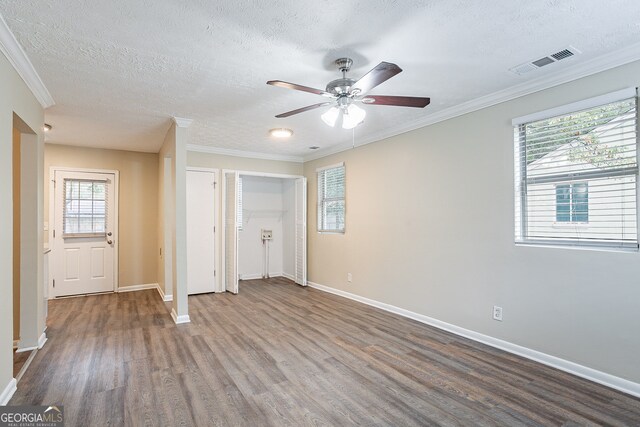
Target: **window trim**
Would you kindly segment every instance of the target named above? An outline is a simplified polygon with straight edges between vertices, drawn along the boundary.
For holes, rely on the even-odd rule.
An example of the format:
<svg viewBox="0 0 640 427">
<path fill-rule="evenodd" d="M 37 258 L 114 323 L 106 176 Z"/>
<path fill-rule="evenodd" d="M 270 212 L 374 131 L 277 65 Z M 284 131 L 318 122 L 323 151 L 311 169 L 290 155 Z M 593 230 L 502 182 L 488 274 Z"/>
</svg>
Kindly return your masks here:
<svg viewBox="0 0 640 427">
<path fill-rule="evenodd" d="M 516 186 L 517 193 L 514 200 L 514 227 L 519 220 L 520 226 L 520 236 L 514 233 L 516 246 L 526 246 L 573 249 L 596 250 L 619 252 L 638 252 L 640 247 L 640 100 L 637 87 L 624 89 L 557 107 L 515 118 L 512 121 L 515 141 L 514 146 L 514 182 Z M 524 139 L 522 135 L 525 131 L 525 125 L 529 123 L 575 113 L 608 104 L 626 100 L 634 97 L 636 101 L 636 165 L 632 167 L 621 168 L 612 172 L 597 171 L 569 173 L 532 178 L 527 177 L 526 159 L 520 156 Z M 528 238 L 527 207 L 527 186 L 532 184 L 545 183 L 561 184 L 563 182 L 570 184 L 577 182 L 587 182 L 591 179 L 623 177 L 635 174 L 636 184 L 636 242 L 618 242 L 612 243 L 600 241 L 573 241 L 569 239 L 537 238 Z M 552 228 L 589 228 L 589 222 L 561 222 L 553 221 Z M 520 198 L 518 211 L 518 197 Z"/>
<path fill-rule="evenodd" d="M 63 178 L 63 196 L 64 198 L 62 202 L 62 228 L 61 235 L 63 239 L 84 238 L 103 238 L 107 236 L 108 224 L 109 219 L 108 214 L 108 195 L 106 194 L 108 181 L 107 179 L 91 179 Z M 70 199 L 67 199 L 65 189 L 66 189 L 67 181 L 83 183 L 82 182 L 94 184 L 97 183 L 101 183 L 105 184 L 105 204 L 104 225 L 105 231 L 101 232 L 66 232 L 67 204 Z M 79 199 L 72 199 L 70 200 L 85 201 L 89 200 L 92 201 L 96 201 L 93 199 Z M 93 211 L 91 217 L 93 220 Z"/>
<path fill-rule="evenodd" d="M 328 170 L 338 168 L 344 168 L 344 176 L 343 180 L 344 186 L 344 196 L 340 198 L 321 199 L 319 193 L 316 194 L 317 202 L 316 212 L 317 218 L 316 222 L 317 228 L 317 232 L 320 234 L 331 234 L 344 235 L 346 231 L 346 168 L 344 162 L 338 163 L 322 167 L 316 169 L 316 191 L 319 188 L 320 174 Z M 342 229 L 323 229 L 322 218 L 318 213 L 325 202 L 330 202 L 332 201 L 343 201 L 344 207 L 344 223 Z"/>
</svg>

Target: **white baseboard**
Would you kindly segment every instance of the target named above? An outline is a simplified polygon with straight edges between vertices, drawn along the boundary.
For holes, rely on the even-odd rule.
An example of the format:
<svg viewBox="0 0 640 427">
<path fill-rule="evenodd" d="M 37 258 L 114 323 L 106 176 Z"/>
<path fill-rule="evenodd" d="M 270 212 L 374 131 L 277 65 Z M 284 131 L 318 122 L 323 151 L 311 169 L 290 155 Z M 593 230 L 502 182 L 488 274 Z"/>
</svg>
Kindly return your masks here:
<svg viewBox="0 0 640 427">
<path fill-rule="evenodd" d="M 129 286 L 119 287 L 116 292 L 120 293 L 123 292 L 142 291 L 141 290 L 155 289 L 159 286 L 158 285 L 157 283 L 153 283 L 149 284 L 131 285 Z"/>
<path fill-rule="evenodd" d="M 520 356 L 586 379 L 618 390 L 636 397 L 640 397 L 640 384 L 560 358 L 509 342 L 486 335 L 454 325 L 391 305 L 344 291 L 308 281 L 309 286 L 316 289 L 343 297 L 421 322 L 452 333 Z"/>
<path fill-rule="evenodd" d="M 263 278 L 262 273 L 253 273 L 251 274 L 241 274 L 239 280 L 252 280 L 259 279 Z M 269 275 L 271 278 L 276 277 L 280 277 L 284 275 L 282 272 L 270 272 Z"/>
<path fill-rule="evenodd" d="M 168 302 L 173 300 L 172 295 L 166 295 L 159 284 L 157 284 L 156 287 L 157 291 L 159 292 L 160 296 L 163 301 Z"/>
<path fill-rule="evenodd" d="M 190 319 L 189 315 L 184 315 L 178 316 L 174 308 L 172 308 L 171 312 L 171 316 L 176 324 L 190 323 Z"/>
<path fill-rule="evenodd" d="M 47 340 L 46 334 L 44 331 L 39 338 L 38 340 L 38 344 L 37 349 L 41 349 L 43 347 Z"/>
<path fill-rule="evenodd" d="M 6 406 L 13 395 L 17 389 L 17 382 L 15 378 L 12 378 L 0 395 L 0 406 Z"/>
<path fill-rule="evenodd" d="M 295 281 L 295 276 L 287 273 L 285 273 L 283 271 L 282 276 L 290 280 Z"/>
<path fill-rule="evenodd" d="M 20 347 L 20 346 L 16 349 L 16 353 L 20 353 L 25 352 L 36 350 L 38 349 L 38 346 Z"/>
</svg>

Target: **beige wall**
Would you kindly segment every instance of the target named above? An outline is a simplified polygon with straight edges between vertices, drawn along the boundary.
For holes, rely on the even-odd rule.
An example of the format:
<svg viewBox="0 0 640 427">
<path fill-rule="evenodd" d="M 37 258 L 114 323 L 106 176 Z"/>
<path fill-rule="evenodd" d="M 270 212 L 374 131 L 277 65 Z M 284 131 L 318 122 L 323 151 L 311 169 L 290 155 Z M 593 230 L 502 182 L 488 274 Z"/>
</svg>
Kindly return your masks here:
<svg viewBox="0 0 640 427">
<path fill-rule="evenodd" d="M 19 340 L 20 334 L 20 229 L 20 162 L 20 143 L 21 135 L 19 130 L 13 126 L 13 221 L 13 341 Z"/>
<path fill-rule="evenodd" d="M 36 152 L 42 149 L 42 135 L 41 130 L 44 114 L 42 107 L 4 56 L 0 54 L 0 292 L 3 296 L 0 300 L 0 392 L 1 394 L 12 381 L 13 313 L 13 184 L 12 162 L 14 114 L 20 117 L 25 124 L 37 133 L 35 140 Z M 33 335 L 37 327 L 41 333 L 44 325 L 43 312 L 43 301 L 33 299 Z M 30 263 L 35 276 L 42 278 L 42 257 L 35 257 Z M 42 243 L 42 232 L 34 229 L 32 237 L 36 244 Z M 42 204 L 37 202 L 32 217 L 42 218 Z M 41 200 L 36 189 L 34 196 L 37 200 Z M 43 293 L 41 288 L 34 288 L 35 292 Z M 41 245 L 38 252 L 42 254 Z M 39 160 L 35 157 L 34 164 Z"/>
<path fill-rule="evenodd" d="M 187 154 L 187 166 L 192 167 L 197 167 L 259 172 L 285 174 L 292 175 L 303 175 L 303 164 L 295 162 L 245 158 L 216 154 L 204 153 L 189 151 Z"/>
<path fill-rule="evenodd" d="M 158 170 L 158 154 L 89 148 L 61 145 L 45 144 L 45 195 L 44 200 L 47 222 L 49 213 L 49 189 L 50 171 L 52 166 L 94 169 L 119 170 L 119 270 L 118 281 L 119 287 L 157 283 L 157 256 L 158 246 L 157 242 Z"/>
<path fill-rule="evenodd" d="M 188 322 L 188 311 L 186 257 L 186 161 L 187 131 L 186 127 L 172 123 L 166 135 L 159 153 L 158 163 L 159 167 L 158 181 L 160 197 L 158 204 L 158 210 L 161 218 L 157 232 L 162 251 L 162 257 L 159 264 L 158 276 L 160 285 L 166 296 L 172 295 L 172 317 L 176 323 Z"/>
<path fill-rule="evenodd" d="M 306 163 L 303 168 L 308 179 L 309 280 L 318 283 L 379 301 L 568 360 L 640 383 L 640 322 L 640 253 L 514 246 L 513 133 L 512 118 L 632 86 L 640 86 L 640 61 L 632 64 L 543 91 L 382 141 Z M 342 161 L 346 164 L 346 234 L 318 234 L 316 219 L 316 168 Z M 498 322 L 491 318 L 493 304 L 504 308 L 504 322 Z M 347 283 L 347 273 L 353 273 L 353 283 Z"/>
<path fill-rule="evenodd" d="M 222 199 L 223 195 L 222 186 L 223 181 L 222 176 L 223 170 L 235 170 L 247 172 L 258 172 L 274 174 L 292 175 L 303 176 L 303 164 L 295 162 L 255 159 L 189 151 L 187 154 L 187 167 L 196 167 L 213 169 L 217 170 L 217 179 L 219 191 L 215 209 L 217 214 L 217 222 L 216 229 L 220 231 L 216 235 L 216 255 L 215 268 L 218 273 L 216 276 L 216 290 L 221 292 L 224 288 L 222 281 L 223 276 L 222 271 L 224 259 L 222 251 L 222 244 L 224 236 L 223 230 L 224 230 L 222 206 Z"/>
</svg>

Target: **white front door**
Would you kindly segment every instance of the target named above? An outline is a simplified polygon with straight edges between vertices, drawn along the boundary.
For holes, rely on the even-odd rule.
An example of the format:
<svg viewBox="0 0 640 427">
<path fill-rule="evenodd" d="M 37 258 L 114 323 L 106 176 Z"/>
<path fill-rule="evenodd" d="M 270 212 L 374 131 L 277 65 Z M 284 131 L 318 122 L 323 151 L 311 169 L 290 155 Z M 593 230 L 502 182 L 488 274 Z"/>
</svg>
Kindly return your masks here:
<svg viewBox="0 0 640 427">
<path fill-rule="evenodd" d="M 186 196 L 187 208 L 187 281 L 188 295 L 215 292 L 215 237 L 214 233 L 215 227 L 215 188 L 216 176 L 214 171 L 187 170 L 186 176 L 187 188 Z"/>
<path fill-rule="evenodd" d="M 53 297 L 111 291 L 115 291 L 115 247 L 117 240 L 117 221 L 115 208 L 117 197 L 114 173 L 81 172 L 62 170 L 56 170 L 54 176 L 54 223 L 52 253 Z"/>
</svg>

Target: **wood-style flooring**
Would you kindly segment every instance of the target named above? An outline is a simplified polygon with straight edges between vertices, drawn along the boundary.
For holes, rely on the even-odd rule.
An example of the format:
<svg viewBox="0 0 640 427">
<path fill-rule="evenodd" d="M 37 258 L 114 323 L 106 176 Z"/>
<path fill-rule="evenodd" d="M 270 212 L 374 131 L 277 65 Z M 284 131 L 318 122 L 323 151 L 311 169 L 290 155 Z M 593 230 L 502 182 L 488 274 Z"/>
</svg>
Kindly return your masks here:
<svg viewBox="0 0 640 427">
<path fill-rule="evenodd" d="M 640 425 L 640 400 L 539 364 L 377 309 L 278 278 L 241 282 L 239 294 L 208 294 L 189 297 L 191 324 L 175 325 L 155 290 L 64 299 L 50 302 L 47 344 L 38 352 L 9 404 L 64 404 L 66 426 L 145 425 L 259 426 L 352 425 L 380 426 L 443 425 L 533 425 Z"/>
<path fill-rule="evenodd" d="M 16 378 L 24 365 L 28 359 L 32 352 L 33 351 L 17 352 L 14 348 L 13 355 L 13 377 Z"/>
</svg>

